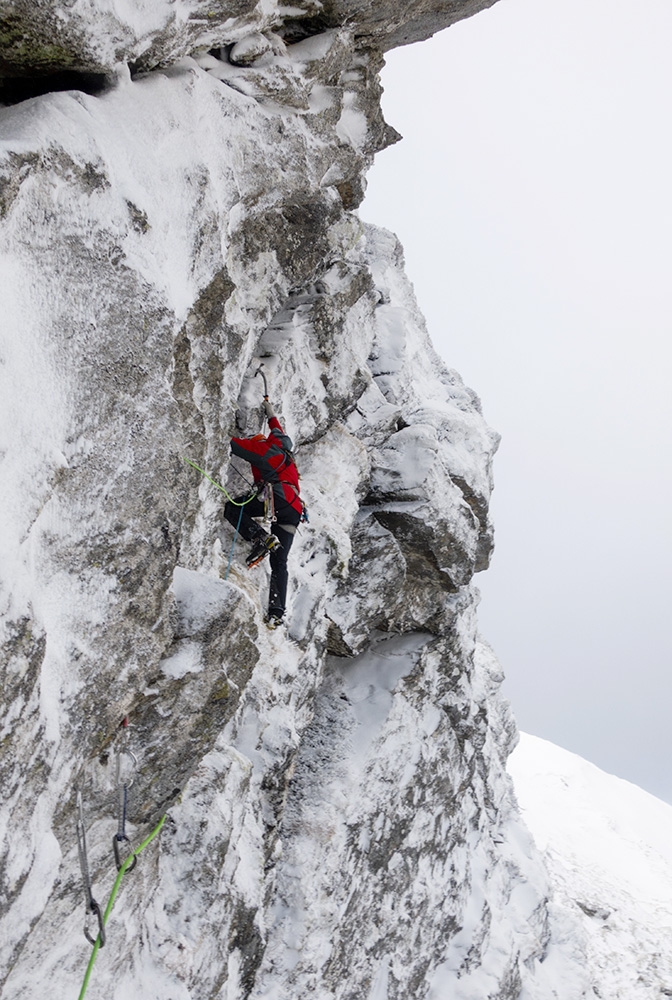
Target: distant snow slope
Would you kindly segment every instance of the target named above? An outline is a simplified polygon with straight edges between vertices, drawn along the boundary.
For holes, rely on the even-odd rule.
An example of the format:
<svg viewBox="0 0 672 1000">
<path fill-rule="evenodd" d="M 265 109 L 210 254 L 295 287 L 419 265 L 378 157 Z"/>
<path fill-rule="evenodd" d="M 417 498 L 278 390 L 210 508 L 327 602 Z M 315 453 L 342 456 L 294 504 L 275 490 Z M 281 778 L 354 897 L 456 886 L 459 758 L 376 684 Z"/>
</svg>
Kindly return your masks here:
<svg viewBox="0 0 672 1000">
<path fill-rule="evenodd" d="M 610 1000 L 653 1000 L 672 995 L 672 807 L 627 781 L 605 773 L 583 759 L 535 736 L 523 735 L 508 764 L 525 821 L 544 854 L 559 912 L 570 910 L 582 920 L 587 936 L 587 962 L 595 996 Z"/>
</svg>

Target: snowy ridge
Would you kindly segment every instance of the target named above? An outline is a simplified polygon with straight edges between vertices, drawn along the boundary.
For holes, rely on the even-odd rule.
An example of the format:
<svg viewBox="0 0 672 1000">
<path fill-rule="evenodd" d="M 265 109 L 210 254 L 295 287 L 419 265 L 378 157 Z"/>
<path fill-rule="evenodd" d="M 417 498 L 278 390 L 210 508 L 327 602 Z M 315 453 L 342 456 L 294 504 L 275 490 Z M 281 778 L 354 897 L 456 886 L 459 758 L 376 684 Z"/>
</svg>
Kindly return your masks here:
<svg viewBox="0 0 672 1000">
<path fill-rule="evenodd" d="M 672 807 L 627 781 L 605 773 L 583 759 L 540 738 L 523 734 L 508 763 L 524 818 L 543 854 L 553 888 L 557 917 L 579 923 L 577 946 L 583 939 L 592 994 L 612 1000 L 651 1000 L 672 994 Z"/>
</svg>

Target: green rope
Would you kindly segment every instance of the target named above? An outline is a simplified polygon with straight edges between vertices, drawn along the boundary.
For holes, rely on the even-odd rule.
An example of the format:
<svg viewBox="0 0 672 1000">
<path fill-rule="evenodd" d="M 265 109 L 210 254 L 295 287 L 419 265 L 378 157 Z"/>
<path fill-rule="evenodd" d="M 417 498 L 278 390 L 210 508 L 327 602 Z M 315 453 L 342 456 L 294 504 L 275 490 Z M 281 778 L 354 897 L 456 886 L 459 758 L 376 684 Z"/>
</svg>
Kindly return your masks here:
<svg viewBox="0 0 672 1000">
<path fill-rule="evenodd" d="M 217 482 L 206 472 L 193 462 L 187 458 L 183 458 L 184 461 L 195 469 L 208 480 L 217 488 L 224 493 L 228 500 L 235 506 L 244 507 L 246 504 L 251 502 L 256 497 L 256 493 L 241 503 L 232 498 L 226 489 L 222 485 Z"/>
<path fill-rule="evenodd" d="M 106 925 L 114 904 L 123 876 L 133 861 L 151 842 L 159 834 L 168 814 L 164 814 L 156 827 L 139 846 L 123 863 L 119 871 L 103 916 L 103 923 Z M 100 938 L 98 934 L 88 965 L 78 1000 L 83 1000 L 100 946 Z"/>
</svg>

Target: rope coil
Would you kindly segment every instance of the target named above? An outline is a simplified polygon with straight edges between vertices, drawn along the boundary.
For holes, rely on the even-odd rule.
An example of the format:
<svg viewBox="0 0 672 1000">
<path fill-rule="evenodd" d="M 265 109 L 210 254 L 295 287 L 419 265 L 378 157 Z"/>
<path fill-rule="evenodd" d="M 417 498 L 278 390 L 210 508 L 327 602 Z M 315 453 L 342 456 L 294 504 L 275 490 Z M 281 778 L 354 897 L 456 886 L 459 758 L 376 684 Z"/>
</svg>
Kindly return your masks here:
<svg viewBox="0 0 672 1000">
<path fill-rule="evenodd" d="M 188 458 L 182 459 L 199 472 L 224 494 L 232 505 L 240 508 L 240 512 L 229 555 L 227 569 L 224 578 L 225 582 L 228 578 L 232 563 L 236 539 L 239 532 L 243 514 L 243 508 L 258 496 L 258 487 L 252 486 L 250 496 L 245 500 L 241 502 L 234 499 L 225 488 L 215 480 L 206 472 Z M 234 468 L 234 470 L 245 483 L 249 485 L 243 476 Z"/>
<path fill-rule="evenodd" d="M 225 495 L 229 501 L 229 502 L 238 507 L 244 507 L 254 499 L 256 498 L 257 493 L 255 489 L 251 496 L 241 502 L 234 499 L 224 487 L 215 480 L 195 463 L 186 457 L 182 459 L 188 464 L 195 469 Z"/>
</svg>

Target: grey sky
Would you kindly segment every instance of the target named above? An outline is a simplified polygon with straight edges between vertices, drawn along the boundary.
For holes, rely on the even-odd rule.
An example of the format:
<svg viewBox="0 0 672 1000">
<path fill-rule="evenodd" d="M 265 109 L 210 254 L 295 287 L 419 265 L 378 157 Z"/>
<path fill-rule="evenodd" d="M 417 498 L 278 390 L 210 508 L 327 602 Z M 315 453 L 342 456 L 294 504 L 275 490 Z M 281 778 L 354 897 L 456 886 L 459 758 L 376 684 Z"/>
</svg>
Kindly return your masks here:
<svg viewBox="0 0 672 1000">
<path fill-rule="evenodd" d="M 672 93 L 672 4 L 667 0 L 642 0 L 636 5 L 618 0 L 501 0 L 494 7 L 421 44 L 390 53 L 384 76 L 386 117 L 406 138 L 376 159 L 361 216 L 398 232 L 406 251 L 407 266 L 437 350 L 481 395 L 486 418 L 504 436 L 495 467 L 496 552 L 491 570 L 477 579 L 482 591 L 481 622 L 507 673 L 506 689 L 521 728 L 552 740 L 672 802 L 671 754 L 672 650 L 669 603 L 672 591 L 672 390 L 672 216 L 670 100 Z"/>
</svg>

